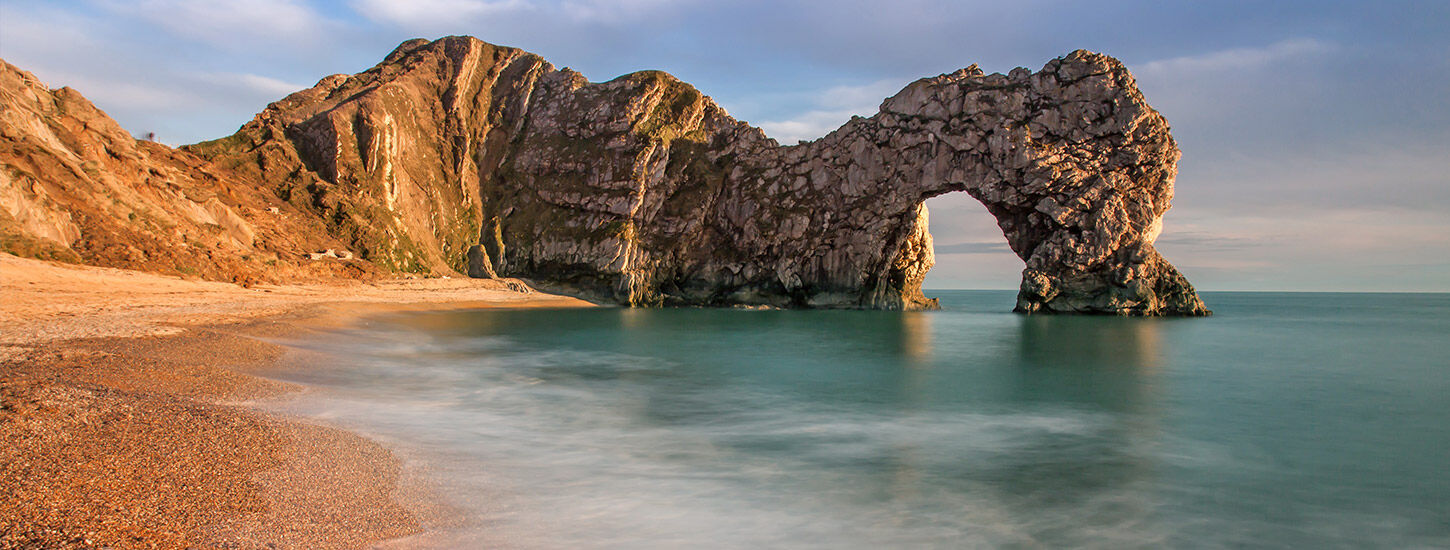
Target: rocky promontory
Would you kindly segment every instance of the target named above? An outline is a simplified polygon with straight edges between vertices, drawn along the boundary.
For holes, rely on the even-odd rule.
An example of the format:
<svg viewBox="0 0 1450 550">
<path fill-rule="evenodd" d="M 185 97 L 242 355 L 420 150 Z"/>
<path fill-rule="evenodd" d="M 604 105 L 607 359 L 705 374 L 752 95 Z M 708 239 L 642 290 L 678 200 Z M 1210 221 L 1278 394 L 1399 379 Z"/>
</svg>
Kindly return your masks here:
<svg viewBox="0 0 1450 550">
<path fill-rule="evenodd" d="M 1109 57 L 1080 50 L 1048 63 L 1040 70 L 987 75 L 975 67 L 915 82 L 884 102 L 876 116 L 854 119 L 820 140 L 784 146 L 728 114 L 700 91 L 664 73 L 646 70 L 597 84 L 524 51 L 464 37 L 406 41 L 377 66 L 356 75 L 335 75 L 273 104 L 229 137 L 165 153 L 178 162 L 200 161 L 199 173 L 224 174 L 265 189 L 287 211 L 304 215 L 328 237 L 385 271 L 523 278 L 628 305 L 753 305 L 903 309 L 935 307 L 919 288 L 934 260 L 924 200 L 947 192 L 967 191 L 995 216 L 1011 249 L 1026 262 L 1017 311 L 1135 315 L 1207 315 L 1192 286 L 1152 246 L 1171 202 L 1178 150 L 1165 120 L 1147 104 L 1124 65 Z"/>
</svg>

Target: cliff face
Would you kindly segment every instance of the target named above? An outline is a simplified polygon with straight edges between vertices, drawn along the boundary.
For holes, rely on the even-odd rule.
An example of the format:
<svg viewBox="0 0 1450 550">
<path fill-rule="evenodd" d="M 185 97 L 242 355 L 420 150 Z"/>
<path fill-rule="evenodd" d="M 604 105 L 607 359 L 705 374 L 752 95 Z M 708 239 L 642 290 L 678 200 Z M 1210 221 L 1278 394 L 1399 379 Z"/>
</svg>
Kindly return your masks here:
<svg viewBox="0 0 1450 550">
<path fill-rule="evenodd" d="M 0 60 L 0 250 L 33 257 L 194 276 L 241 283 L 332 274 L 357 275 L 377 271 L 367 263 L 310 262 L 304 251 L 345 247 L 315 217 L 284 204 L 261 183 L 210 165 L 202 158 L 155 143 L 136 140 L 80 94 L 68 88 L 51 91 L 33 76 Z"/>
<path fill-rule="evenodd" d="M 1027 263 L 1017 307 L 1020 311 L 1195 315 L 1207 313 L 1189 283 L 1151 247 L 1170 202 L 1178 152 L 1164 119 L 1147 105 L 1127 70 L 1114 59 L 1080 50 L 1039 70 L 985 75 L 974 67 L 913 83 L 883 103 L 880 114 L 854 120 L 817 142 L 781 147 L 761 131 L 735 119 L 694 88 L 660 72 L 640 72 L 597 84 L 528 53 L 463 37 L 404 43 L 381 64 L 355 76 L 334 76 L 272 105 L 234 136 L 188 148 L 224 166 L 274 182 L 283 198 L 320 214 L 373 260 L 398 269 L 517 276 L 562 285 L 631 305 L 732 304 L 903 309 L 933 307 L 919 287 L 933 260 L 924 199 L 952 191 L 968 191 L 996 216 L 1011 247 Z"/>
<path fill-rule="evenodd" d="M 919 288 L 933 261 L 925 199 L 960 190 L 980 200 L 997 219 L 1010 246 L 1026 263 L 1017 309 L 1024 312 L 1202 315 L 1207 313 L 1190 284 L 1151 247 L 1170 202 L 1178 152 L 1163 118 L 1146 104 L 1128 71 L 1114 59 L 1080 50 L 1039 70 L 985 75 L 974 67 L 913 83 L 885 102 L 876 116 L 855 119 L 818 141 L 785 147 L 727 113 L 695 88 L 661 72 L 639 72 L 597 84 L 521 50 L 495 46 L 467 37 L 406 41 L 373 69 L 354 75 L 334 75 L 271 105 L 232 136 L 175 150 L 133 140 L 86 102 L 81 118 L 61 105 L 70 92 L 6 83 L 6 103 L 27 107 L 6 110 L 6 130 L 47 124 L 92 145 L 53 144 L 38 131 L 7 138 L 12 148 L 0 190 L 15 196 L 33 182 L 67 182 L 46 196 L 96 184 L 114 173 L 154 194 L 176 186 L 212 218 L 157 222 L 156 227 L 221 227 L 239 252 L 266 246 L 274 258 L 291 258 L 330 239 L 383 269 L 424 273 L 522 277 L 631 305 L 754 305 L 910 309 L 936 306 Z M 92 250 L 64 224 L 65 208 L 26 208 L 9 211 L 49 212 L 44 220 L 18 221 L 52 233 L 71 250 Z M 261 205 L 292 215 L 296 222 L 262 224 Z M 168 198 L 154 209 L 170 215 L 195 209 Z M 87 177 L 86 159 L 102 164 Z M 63 174 L 40 173 L 75 164 Z M 76 202 L 105 203 L 100 195 Z M 158 241 L 138 250 L 166 248 Z"/>
</svg>

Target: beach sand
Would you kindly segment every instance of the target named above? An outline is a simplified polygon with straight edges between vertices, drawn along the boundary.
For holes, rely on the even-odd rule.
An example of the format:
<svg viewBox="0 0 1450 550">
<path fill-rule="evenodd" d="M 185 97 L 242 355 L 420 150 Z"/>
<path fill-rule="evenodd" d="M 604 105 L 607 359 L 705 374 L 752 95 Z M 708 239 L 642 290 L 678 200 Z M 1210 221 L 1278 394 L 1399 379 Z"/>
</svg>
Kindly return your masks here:
<svg viewBox="0 0 1450 550">
<path fill-rule="evenodd" d="M 401 481 L 401 464 L 390 450 L 351 432 L 260 412 L 248 403 L 299 389 L 257 376 L 283 356 L 284 348 L 264 341 L 267 336 L 296 336 L 346 325 L 370 314 L 409 309 L 588 306 L 584 301 L 545 294 L 517 292 L 501 281 L 462 279 L 407 279 L 365 283 L 342 281 L 327 284 L 244 287 L 128 271 L 44 262 L 0 254 L 0 548 L 67 547 L 159 548 L 186 547 L 263 548 L 357 548 L 416 533 L 448 512 L 432 503 L 424 489 Z"/>
</svg>

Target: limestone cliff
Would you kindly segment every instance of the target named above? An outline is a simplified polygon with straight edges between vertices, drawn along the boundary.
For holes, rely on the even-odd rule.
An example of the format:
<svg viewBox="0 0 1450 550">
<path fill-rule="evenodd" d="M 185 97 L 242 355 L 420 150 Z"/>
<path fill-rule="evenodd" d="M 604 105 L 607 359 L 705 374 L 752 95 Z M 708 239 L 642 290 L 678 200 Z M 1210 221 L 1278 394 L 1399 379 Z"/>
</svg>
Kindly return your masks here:
<svg viewBox="0 0 1450 550">
<path fill-rule="evenodd" d="M 355 276 L 377 271 L 365 262 L 313 262 L 306 259 L 305 251 L 346 247 L 315 217 L 284 204 L 261 182 L 212 166 L 200 157 L 133 137 L 73 89 L 50 90 L 32 75 L 0 60 L 0 251 L 35 257 L 193 276 L 241 283 L 329 275 Z"/>
<path fill-rule="evenodd" d="M 0 249 L 35 248 L 109 265 L 201 273 L 219 279 L 231 272 L 306 264 L 307 251 L 333 247 L 359 252 L 358 267 L 439 275 L 516 276 L 630 305 L 756 305 L 901 309 L 935 307 L 919 288 L 933 261 L 925 199 L 964 190 L 984 203 L 1025 265 L 1018 311 L 1167 315 L 1207 314 L 1191 285 L 1151 247 L 1171 200 L 1178 151 L 1163 118 L 1147 105 L 1127 70 L 1111 57 L 1080 51 L 1050 62 L 1041 70 L 985 75 L 974 67 L 909 84 L 870 118 L 857 118 L 817 141 L 782 147 L 758 129 L 736 120 L 695 88 L 659 71 L 638 72 L 597 84 L 526 52 L 465 37 L 406 41 L 374 68 L 355 75 L 335 75 L 272 104 L 232 136 L 175 150 L 133 139 L 72 90 L 51 91 L 8 65 L 1 74 Z"/>
<path fill-rule="evenodd" d="M 974 67 L 913 83 L 883 103 L 878 115 L 853 120 L 821 140 L 785 147 L 730 115 L 691 86 L 661 72 L 639 72 L 598 84 L 529 53 L 462 37 L 405 42 L 374 68 L 353 76 L 335 75 L 272 105 L 232 137 L 189 147 L 190 151 L 269 182 L 294 205 L 317 212 L 372 260 L 397 269 L 527 277 L 633 305 L 735 304 L 900 309 L 932 307 L 919 285 L 933 261 L 924 199 L 963 190 L 984 203 L 1025 265 L 1018 311 L 1197 315 L 1207 313 L 1190 284 L 1151 247 L 1171 199 L 1178 150 L 1162 117 L 1147 105 L 1127 70 L 1117 60 L 1080 50 L 1039 70 L 986 75 Z"/>
</svg>

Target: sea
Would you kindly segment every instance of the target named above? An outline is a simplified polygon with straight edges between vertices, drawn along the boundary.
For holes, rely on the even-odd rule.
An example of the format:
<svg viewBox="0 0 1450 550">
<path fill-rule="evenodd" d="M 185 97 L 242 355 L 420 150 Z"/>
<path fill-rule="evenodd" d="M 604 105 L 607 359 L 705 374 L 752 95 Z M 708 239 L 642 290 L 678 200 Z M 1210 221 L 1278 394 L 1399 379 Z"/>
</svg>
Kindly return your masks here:
<svg viewBox="0 0 1450 550">
<path fill-rule="evenodd" d="M 427 548 L 743 548 L 828 549 L 1033 548 L 1450 548 L 1450 294 L 1204 292 L 1212 318 L 1025 316 L 1011 313 L 1013 291 L 930 291 L 943 309 L 923 312 L 703 309 L 496 309 L 386 314 L 348 328 L 290 341 L 294 365 L 274 376 L 309 387 L 303 396 L 265 406 L 359 432 L 394 449 L 410 479 L 449 507 L 451 519 L 397 545 Z"/>
</svg>

